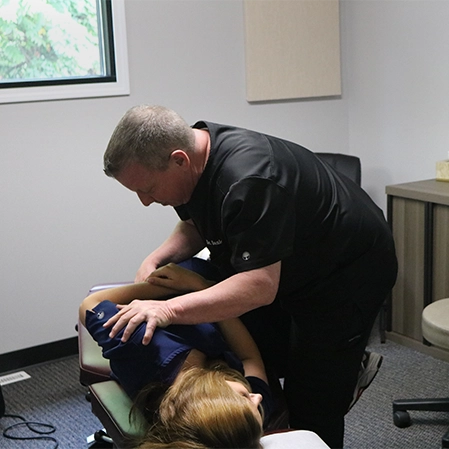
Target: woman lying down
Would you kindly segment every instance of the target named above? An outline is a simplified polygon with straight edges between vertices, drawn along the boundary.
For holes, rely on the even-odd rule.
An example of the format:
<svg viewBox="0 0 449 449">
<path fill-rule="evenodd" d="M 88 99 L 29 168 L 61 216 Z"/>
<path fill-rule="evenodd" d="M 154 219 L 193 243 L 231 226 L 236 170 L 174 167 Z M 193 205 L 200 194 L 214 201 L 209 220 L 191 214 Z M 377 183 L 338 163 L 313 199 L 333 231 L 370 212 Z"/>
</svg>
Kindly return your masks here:
<svg viewBox="0 0 449 449">
<path fill-rule="evenodd" d="M 139 448 L 260 448 L 260 439 L 263 433 L 263 423 L 268 420 L 272 407 L 272 401 L 264 366 L 259 351 L 248 331 L 239 319 L 231 319 L 220 322 L 194 325 L 171 325 L 165 328 L 157 328 L 149 345 L 142 344 L 146 323 L 142 323 L 124 344 L 121 340 L 123 329 L 113 338 L 109 338 L 110 328 L 102 326 L 119 311 L 120 305 L 127 304 L 134 300 L 165 299 L 178 294 L 205 289 L 211 285 L 210 281 L 194 272 L 173 264 L 158 269 L 160 275 L 169 277 L 175 281 L 176 289 L 157 286 L 146 282 L 127 285 L 94 293 L 87 297 L 80 306 L 80 319 L 103 350 L 104 357 L 109 359 L 112 375 L 134 401 L 134 407 L 143 413 L 148 423 L 148 428 Z"/>
</svg>

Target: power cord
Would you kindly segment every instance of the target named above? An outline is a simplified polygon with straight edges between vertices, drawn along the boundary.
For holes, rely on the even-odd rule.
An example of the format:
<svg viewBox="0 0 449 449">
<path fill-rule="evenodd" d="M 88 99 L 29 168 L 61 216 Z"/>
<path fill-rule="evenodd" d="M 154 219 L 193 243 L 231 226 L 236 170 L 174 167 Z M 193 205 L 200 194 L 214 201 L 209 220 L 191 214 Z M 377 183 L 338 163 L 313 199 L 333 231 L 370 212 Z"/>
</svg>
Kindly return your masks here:
<svg viewBox="0 0 449 449">
<path fill-rule="evenodd" d="M 4 417 L 14 418 L 23 421 L 9 426 L 3 430 L 3 436 L 8 439 L 17 440 L 42 440 L 51 441 L 55 443 L 54 449 L 56 449 L 60 446 L 56 438 L 47 435 L 54 433 L 56 429 L 54 425 L 36 422 L 28 421 L 24 418 L 22 416 L 10 414 L 5 414 Z M 18 436 L 11 434 L 11 432 L 22 427 L 25 427 L 32 432 L 40 436 Z"/>
</svg>

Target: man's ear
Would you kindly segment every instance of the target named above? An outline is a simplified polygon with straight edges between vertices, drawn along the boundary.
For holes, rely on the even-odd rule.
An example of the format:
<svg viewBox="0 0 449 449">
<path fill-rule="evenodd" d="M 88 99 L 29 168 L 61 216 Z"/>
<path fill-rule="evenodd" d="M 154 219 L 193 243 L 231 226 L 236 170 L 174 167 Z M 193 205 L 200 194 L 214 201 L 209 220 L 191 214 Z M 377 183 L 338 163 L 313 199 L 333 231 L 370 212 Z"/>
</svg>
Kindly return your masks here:
<svg viewBox="0 0 449 449">
<path fill-rule="evenodd" d="M 184 151 L 180 149 L 175 149 L 170 155 L 170 160 L 174 162 L 177 166 L 187 168 L 190 166 L 190 159 L 187 153 Z"/>
</svg>

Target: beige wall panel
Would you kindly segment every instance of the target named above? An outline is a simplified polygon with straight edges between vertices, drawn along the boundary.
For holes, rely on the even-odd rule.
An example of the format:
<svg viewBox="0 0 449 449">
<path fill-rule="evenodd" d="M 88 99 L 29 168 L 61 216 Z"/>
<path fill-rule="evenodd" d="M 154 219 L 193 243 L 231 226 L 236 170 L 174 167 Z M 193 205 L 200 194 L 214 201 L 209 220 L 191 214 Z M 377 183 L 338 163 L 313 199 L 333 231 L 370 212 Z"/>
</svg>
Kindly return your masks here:
<svg viewBox="0 0 449 449">
<path fill-rule="evenodd" d="M 247 101 L 260 101 L 331 96 L 341 95 L 340 41 L 339 20 L 339 0 L 245 0 L 246 48 Z"/>
</svg>

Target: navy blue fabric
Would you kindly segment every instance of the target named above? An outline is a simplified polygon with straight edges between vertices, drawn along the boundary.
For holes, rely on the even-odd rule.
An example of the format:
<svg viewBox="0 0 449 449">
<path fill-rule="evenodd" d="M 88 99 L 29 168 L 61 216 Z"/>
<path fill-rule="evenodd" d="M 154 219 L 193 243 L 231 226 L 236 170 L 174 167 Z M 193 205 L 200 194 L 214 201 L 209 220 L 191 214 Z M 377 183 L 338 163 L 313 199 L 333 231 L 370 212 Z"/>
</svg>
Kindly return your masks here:
<svg viewBox="0 0 449 449">
<path fill-rule="evenodd" d="M 104 323 L 118 311 L 115 304 L 109 301 L 103 301 L 91 311 L 86 311 L 86 327 L 92 336 L 103 350 L 103 356 L 110 360 L 111 372 L 111 377 L 119 382 L 130 397 L 134 398 L 140 389 L 151 382 L 161 382 L 168 385 L 172 384 L 191 349 L 196 349 L 202 352 L 209 358 L 222 359 L 232 368 L 244 374 L 243 365 L 237 357 L 229 348 L 218 327 L 215 323 L 206 323 L 195 325 L 172 325 L 165 328 L 157 328 L 149 345 L 142 344 L 146 323 L 139 325 L 127 343 L 122 343 L 121 339 L 124 330 L 120 331 L 112 340 L 109 336 L 110 329 L 102 327 Z M 201 275 L 208 280 L 219 281 L 220 277 L 218 270 L 208 261 L 194 257 L 177 264 Z M 260 393 L 263 397 L 262 406 L 264 410 L 265 422 L 267 422 L 273 410 L 273 401 L 270 389 L 267 383 L 260 379 L 252 376 L 247 378 L 253 393 Z"/>
<path fill-rule="evenodd" d="M 220 274 L 218 269 L 208 261 L 201 259 L 197 257 L 193 257 L 191 258 L 177 264 L 182 267 L 190 270 L 204 277 L 205 279 L 214 281 L 219 282 L 222 278 Z"/>
<path fill-rule="evenodd" d="M 113 377 L 121 384 L 130 397 L 134 397 L 138 391 L 151 382 L 159 382 L 171 384 L 178 373 L 181 366 L 191 349 L 196 349 L 204 353 L 208 358 L 216 358 L 224 360 L 230 367 L 243 373 L 243 365 L 234 353 L 230 351 L 216 324 L 206 323 L 195 325 L 172 325 L 165 328 L 157 328 L 149 345 L 142 344 L 146 323 L 142 323 L 134 332 L 128 342 L 122 343 L 123 330 L 111 339 L 109 335 L 110 329 L 104 328 L 103 324 L 111 317 L 117 313 L 116 305 L 109 301 L 103 301 L 92 310 L 86 312 L 86 325 L 87 329 L 103 350 L 103 356 L 109 360 Z"/>
</svg>

